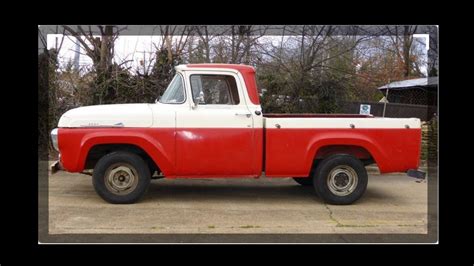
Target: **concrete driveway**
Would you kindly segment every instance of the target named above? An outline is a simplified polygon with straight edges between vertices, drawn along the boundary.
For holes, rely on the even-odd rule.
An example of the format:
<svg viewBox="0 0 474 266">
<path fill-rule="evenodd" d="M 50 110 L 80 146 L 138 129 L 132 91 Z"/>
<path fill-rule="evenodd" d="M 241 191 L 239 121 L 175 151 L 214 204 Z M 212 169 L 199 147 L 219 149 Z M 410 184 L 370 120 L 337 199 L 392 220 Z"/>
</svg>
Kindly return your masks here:
<svg viewBox="0 0 474 266">
<path fill-rule="evenodd" d="M 427 232 L 427 181 L 421 182 L 402 174 L 386 175 L 370 174 L 368 188 L 363 198 L 352 205 L 346 206 L 327 205 L 317 197 L 311 187 L 302 187 L 289 178 L 233 179 L 167 179 L 153 180 L 146 196 L 138 203 L 130 205 L 114 205 L 106 203 L 94 191 L 90 176 L 60 172 L 49 177 L 49 234 L 146 233 L 185 233 L 189 234 L 204 233 L 355 233 L 423 234 Z"/>
</svg>

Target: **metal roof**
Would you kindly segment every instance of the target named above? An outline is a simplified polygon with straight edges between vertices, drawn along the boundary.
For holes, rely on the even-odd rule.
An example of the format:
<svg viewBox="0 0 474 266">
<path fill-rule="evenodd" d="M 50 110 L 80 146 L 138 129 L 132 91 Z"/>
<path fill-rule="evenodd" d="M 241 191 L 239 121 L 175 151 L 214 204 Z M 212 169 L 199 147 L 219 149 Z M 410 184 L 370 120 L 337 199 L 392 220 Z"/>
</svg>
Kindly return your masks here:
<svg viewBox="0 0 474 266">
<path fill-rule="evenodd" d="M 417 87 L 438 86 L 438 77 L 430 77 L 428 78 L 423 78 L 406 80 L 398 81 L 390 83 L 378 88 L 379 90 L 390 89 L 406 89 L 416 87 Z"/>
</svg>

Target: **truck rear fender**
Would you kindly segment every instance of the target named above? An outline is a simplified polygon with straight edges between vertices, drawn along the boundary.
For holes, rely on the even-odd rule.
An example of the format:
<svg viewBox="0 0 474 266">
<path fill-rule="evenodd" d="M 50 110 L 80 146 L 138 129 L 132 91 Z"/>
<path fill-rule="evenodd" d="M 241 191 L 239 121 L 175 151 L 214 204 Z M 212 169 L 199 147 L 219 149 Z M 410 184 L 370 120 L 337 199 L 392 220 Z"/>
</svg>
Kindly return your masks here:
<svg viewBox="0 0 474 266">
<path fill-rule="evenodd" d="M 352 146 L 359 147 L 367 151 L 378 166 L 382 172 L 384 168 L 387 156 L 375 141 L 362 134 L 354 133 L 343 133 L 335 136 L 333 132 L 330 134 L 319 134 L 313 137 L 310 142 L 310 145 L 308 145 L 308 149 L 306 161 L 306 165 L 309 173 L 312 167 L 318 153 L 323 148 L 333 146 Z"/>
</svg>

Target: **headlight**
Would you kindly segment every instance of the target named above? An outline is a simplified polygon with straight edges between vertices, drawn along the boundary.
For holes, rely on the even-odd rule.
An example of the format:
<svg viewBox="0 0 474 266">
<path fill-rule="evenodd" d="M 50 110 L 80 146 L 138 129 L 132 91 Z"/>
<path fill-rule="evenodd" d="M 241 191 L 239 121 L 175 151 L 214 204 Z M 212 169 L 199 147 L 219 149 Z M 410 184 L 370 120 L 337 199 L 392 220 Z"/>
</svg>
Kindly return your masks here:
<svg viewBox="0 0 474 266">
<path fill-rule="evenodd" d="M 59 152 L 58 141 L 58 134 L 57 136 L 58 129 L 56 128 L 51 131 L 51 136 L 52 144 L 55 150 Z"/>
</svg>

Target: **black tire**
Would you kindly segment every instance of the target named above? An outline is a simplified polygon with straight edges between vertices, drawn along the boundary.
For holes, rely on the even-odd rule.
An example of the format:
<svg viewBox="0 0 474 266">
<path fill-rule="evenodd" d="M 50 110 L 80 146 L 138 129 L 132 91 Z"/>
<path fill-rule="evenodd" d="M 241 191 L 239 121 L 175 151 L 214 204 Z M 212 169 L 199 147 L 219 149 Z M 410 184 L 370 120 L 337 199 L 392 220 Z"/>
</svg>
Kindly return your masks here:
<svg viewBox="0 0 474 266">
<path fill-rule="evenodd" d="M 112 152 L 102 157 L 96 164 L 93 173 L 93 186 L 98 195 L 107 202 L 115 204 L 128 204 L 136 202 L 145 194 L 150 184 L 151 174 L 148 165 L 141 157 L 136 154 L 128 152 Z M 125 184 L 123 189 L 118 185 L 122 185 Z"/>
<path fill-rule="evenodd" d="M 346 205 L 351 204 L 360 198 L 364 193 L 367 187 L 368 181 L 368 176 L 365 168 L 362 162 L 353 156 L 342 154 L 333 155 L 325 159 L 317 166 L 313 176 L 313 183 L 315 190 L 319 197 L 329 204 L 340 205 Z M 344 188 L 348 185 L 347 189 Z"/>
<path fill-rule="evenodd" d="M 313 178 L 311 177 L 293 177 L 293 180 L 297 183 L 303 186 L 312 186 L 313 184 Z"/>
</svg>

